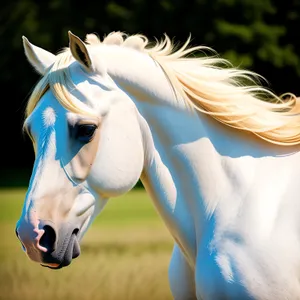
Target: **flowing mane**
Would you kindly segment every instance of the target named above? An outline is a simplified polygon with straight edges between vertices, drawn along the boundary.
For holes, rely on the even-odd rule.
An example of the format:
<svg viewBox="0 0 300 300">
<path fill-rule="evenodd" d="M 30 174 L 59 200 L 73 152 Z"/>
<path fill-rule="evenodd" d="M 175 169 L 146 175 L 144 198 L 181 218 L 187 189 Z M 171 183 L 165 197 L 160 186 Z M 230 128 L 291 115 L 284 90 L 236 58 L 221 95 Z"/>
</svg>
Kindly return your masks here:
<svg viewBox="0 0 300 300">
<path fill-rule="evenodd" d="M 288 146 L 300 144 L 300 115 L 297 111 L 300 105 L 293 94 L 278 96 L 261 84 L 262 77 L 254 72 L 234 68 L 228 61 L 217 56 L 211 48 L 200 46 L 190 47 L 190 37 L 179 49 L 166 34 L 163 39 L 152 44 L 145 35 L 133 35 L 129 36 L 121 32 L 112 32 L 101 41 L 95 34 L 88 34 L 85 41 L 88 47 L 94 47 L 102 44 L 133 48 L 150 56 L 160 65 L 173 87 L 175 92 L 183 98 L 187 106 L 209 115 L 225 125 L 238 129 L 248 131 L 271 143 Z M 26 107 L 26 118 L 30 115 L 44 93 L 50 88 L 63 106 L 72 111 L 90 113 L 79 101 L 75 103 L 68 94 L 68 89 L 73 87 L 67 68 L 72 59 L 69 48 L 64 48 L 57 56 L 57 60 L 49 69 L 35 87 Z M 208 52 L 213 55 L 202 55 Z"/>
</svg>

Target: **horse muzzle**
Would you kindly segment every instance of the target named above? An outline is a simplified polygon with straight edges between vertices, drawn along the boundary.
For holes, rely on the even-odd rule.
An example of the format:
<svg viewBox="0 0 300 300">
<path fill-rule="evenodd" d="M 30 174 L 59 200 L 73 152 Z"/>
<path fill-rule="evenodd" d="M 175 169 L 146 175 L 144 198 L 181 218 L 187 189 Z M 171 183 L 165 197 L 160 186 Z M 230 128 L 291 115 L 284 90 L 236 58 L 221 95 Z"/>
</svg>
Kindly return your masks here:
<svg viewBox="0 0 300 300">
<path fill-rule="evenodd" d="M 63 223 L 57 231 L 54 225 L 48 221 L 39 221 L 39 230 L 30 228 L 34 233 L 34 235 L 31 231 L 29 235 L 24 228 L 24 225 L 20 224 L 16 230 L 17 236 L 22 243 L 23 247 L 30 259 L 39 263 L 43 266 L 53 269 L 59 269 L 68 266 L 72 261 L 74 259 L 80 255 L 80 247 L 78 237 L 79 229 L 73 226 L 69 223 Z"/>
</svg>

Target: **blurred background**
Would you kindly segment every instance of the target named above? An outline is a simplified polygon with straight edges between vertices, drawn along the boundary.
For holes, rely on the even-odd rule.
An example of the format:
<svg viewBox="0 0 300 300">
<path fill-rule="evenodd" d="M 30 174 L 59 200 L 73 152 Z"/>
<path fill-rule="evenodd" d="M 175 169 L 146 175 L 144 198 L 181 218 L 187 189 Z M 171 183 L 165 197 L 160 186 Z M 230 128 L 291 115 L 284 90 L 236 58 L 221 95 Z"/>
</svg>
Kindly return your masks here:
<svg viewBox="0 0 300 300">
<path fill-rule="evenodd" d="M 171 299 L 167 278 L 167 268 L 173 242 L 140 184 L 130 193 L 111 202 L 89 231 L 82 246 L 82 254 L 69 268 L 54 272 L 29 262 L 23 253 L 14 235 L 14 227 L 20 213 L 34 158 L 30 139 L 22 135 L 22 125 L 25 106 L 32 88 L 39 78 L 25 59 L 22 44 L 22 35 L 26 36 L 32 43 L 54 53 L 68 45 L 68 29 L 83 39 L 87 33 L 96 33 L 101 37 L 113 31 L 122 31 L 129 34 L 142 33 L 151 40 L 163 37 L 164 32 L 177 42 L 184 42 L 191 33 L 193 45 L 204 45 L 214 48 L 221 56 L 230 60 L 234 65 L 257 72 L 268 80 L 270 88 L 278 94 L 290 92 L 300 96 L 300 0 L 156 0 L 99 1 L 43 0 L 16 0 L 12 1 L 2 0 L 0 11 L 0 82 L 2 93 L 1 165 L 0 180 L 0 228 L 2 235 L 0 243 L 0 299 L 6 300 L 29 299 L 149 299 Z"/>
</svg>

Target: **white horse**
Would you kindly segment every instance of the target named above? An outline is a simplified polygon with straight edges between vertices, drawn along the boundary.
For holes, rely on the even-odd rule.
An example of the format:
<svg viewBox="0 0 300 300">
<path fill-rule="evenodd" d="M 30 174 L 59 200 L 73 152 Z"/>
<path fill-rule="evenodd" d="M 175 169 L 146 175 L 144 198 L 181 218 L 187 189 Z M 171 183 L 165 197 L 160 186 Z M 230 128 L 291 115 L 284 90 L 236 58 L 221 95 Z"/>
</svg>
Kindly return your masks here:
<svg viewBox="0 0 300 300">
<path fill-rule="evenodd" d="M 35 153 L 35 162 L 22 214 L 17 224 L 16 233 L 29 257 L 40 264 L 54 269 L 66 266 L 80 253 L 79 243 L 88 227 L 110 198 L 129 192 L 140 178 L 175 242 L 169 269 L 170 288 L 175 299 L 300 299 L 300 118 L 298 103 L 294 94 L 282 99 L 261 85 L 259 76 L 251 72 L 235 68 L 216 55 L 193 55 L 210 49 L 199 46 L 191 48 L 189 39 L 181 48 L 175 48 L 167 36 L 152 44 L 142 35 L 127 36 L 119 32 L 108 34 L 102 42 L 95 34 L 88 34 L 84 42 L 69 31 L 69 46 L 56 55 L 33 45 L 23 36 L 24 49 L 29 62 L 42 76 L 32 93 L 27 106 L 24 128 L 32 140 Z"/>
</svg>

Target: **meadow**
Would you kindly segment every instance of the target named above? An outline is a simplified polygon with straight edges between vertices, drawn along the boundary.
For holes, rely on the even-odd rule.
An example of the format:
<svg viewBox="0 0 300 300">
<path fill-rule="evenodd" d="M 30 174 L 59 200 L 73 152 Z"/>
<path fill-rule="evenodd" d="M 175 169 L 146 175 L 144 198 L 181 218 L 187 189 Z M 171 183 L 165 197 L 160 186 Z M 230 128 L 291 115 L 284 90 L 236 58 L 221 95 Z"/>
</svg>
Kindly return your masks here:
<svg viewBox="0 0 300 300">
<path fill-rule="evenodd" d="M 100 214 L 87 232 L 81 244 L 81 255 L 66 268 L 55 270 L 48 269 L 30 261 L 22 250 L 21 246 L 14 233 L 16 222 L 20 216 L 25 194 L 25 189 L 0 189 L 0 196 L 0 300 L 94 300 L 145 300 L 150 299 L 165 300 L 172 299 L 169 288 L 167 272 L 172 249 L 172 240 L 149 198 L 143 189 L 134 190 L 121 197 L 111 199 L 104 211 Z"/>
</svg>

